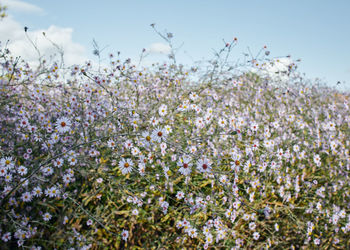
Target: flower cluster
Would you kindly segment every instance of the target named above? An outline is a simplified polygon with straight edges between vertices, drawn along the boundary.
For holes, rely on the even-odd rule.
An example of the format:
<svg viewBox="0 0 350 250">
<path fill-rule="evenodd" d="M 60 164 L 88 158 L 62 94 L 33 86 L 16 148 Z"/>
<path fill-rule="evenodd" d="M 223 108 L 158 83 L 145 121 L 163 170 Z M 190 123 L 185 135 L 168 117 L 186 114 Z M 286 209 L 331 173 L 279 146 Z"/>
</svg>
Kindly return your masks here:
<svg viewBox="0 0 350 250">
<path fill-rule="evenodd" d="M 5 247 L 58 248 L 75 248 L 84 249 L 101 247 L 114 248 L 131 245 L 146 248 L 161 248 L 170 243 L 172 248 L 281 248 L 345 248 L 349 238 L 350 228 L 349 206 L 350 202 L 350 131 L 349 94 L 325 87 L 304 84 L 297 73 L 289 75 L 288 82 L 283 83 L 264 75 L 247 72 L 238 74 L 216 71 L 217 67 L 199 77 L 194 70 L 186 70 L 180 65 L 156 65 L 149 69 L 139 69 L 128 60 L 124 61 L 111 55 L 110 66 L 95 72 L 91 62 L 69 68 L 60 68 L 58 63 L 41 62 L 37 70 L 12 58 L 7 50 L 2 48 L 0 70 L 0 241 Z M 254 63 L 255 69 L 263 70 L 264 64 Z"/>
</svg>

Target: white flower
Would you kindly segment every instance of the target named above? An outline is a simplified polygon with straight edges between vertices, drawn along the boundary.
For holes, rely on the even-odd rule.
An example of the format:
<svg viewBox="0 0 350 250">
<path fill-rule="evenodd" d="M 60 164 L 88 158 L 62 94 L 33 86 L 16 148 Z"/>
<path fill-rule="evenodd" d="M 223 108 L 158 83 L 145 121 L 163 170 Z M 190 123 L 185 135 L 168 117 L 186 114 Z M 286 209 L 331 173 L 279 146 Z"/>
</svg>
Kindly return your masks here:
<svg viewBox="0 0 350 250">
<path fill-rule="evenodd" d="M 5 176 L 5 180 L 6 182 L 10 182 L 12 179 L 12 175 L 10 174 L 6 174 Z"/>
<path fill-rule="evenodd" d="M 177 162 L 177 166 L 182 167 L 179 170 L 180 173 L 186 176 L 190 174 L 191 173 L 191 169 L 192 165 L 191 162 L 190 164 L 191 158 L 187 156 L 183 156 L 182 159 Z"/>
<path fill-rule="evenodd" d="M 226 119 L 225 119 L 221 117 L 221 119 L 220 117 L 218 123 L 221 128 L 222 126 L 222 128 L 226 126 L 227 122 Z"/>
<path fill-rule="evenodd" d="M 319 245 L 320 243 L 320 239 L 316 238 L 315 240 L 314 238 L 314 243 L 315 245 Z"/>
<path fill-rule="evenodd" d="M 168 136 L 172 131 L 172 130 L 171 126 L 167 125 L 165 127 L 165 131 Z"/>
<path fill-rule="evenodd" d="M 204 128 L 204 125 L 205 127 L 204 121 L 202 117 L 197 117 L 195 121 L 195 125 L 199 128 L 202 129 L 200 128 Z"/>
<path fill-rule="evenodd" d="M 198 95 L 196 93 L 192 92 L 191 92 L 189 96 L 192 101 L 196 101 L 198 99 Z"/>
<path fill-rule="evenodd" d="M 2 177 L 6 175 L 7 173 L 7 169 L 4 167 L 0 167 L 0 176 L 2 176 Z"/>
<path fill-rule="evenodd" d="M 114 140 L 111 139 L 107 141 L 107 143 L 108 147 L 114 149 L 114 148 L 116 145 L 114 141 Z"/>
<path fill-rule="evenodd" d="M 45 176 L 49 176 L 53 174 L 53 169 L 50 167 L 45 167 L 47 168 L 43 168 L 42 171 L 43 175 Z"/>
<path fill-rule="evenodd" d="M 71 122 L 68 118 L 64 117 L 61 118 L 56 121 L 56 129 L 57 129 L 59 133 L 64 133 L 70 131 Z"/>
<path fill-rule="evenodd" d="M 64 226 L 67 222 L 68 224 L 68 217 L 66 215 L 63 220 L 63 221 Z"/>
<path fill-rule="evenodd" d="M 256 226 L 255 222 L 251 222 L 250 224 L 249 222 L 249 229 L 253 231 L 254 229 L 255 231 Z"/>
<path fill-rule="evenodd" d="M 39 187 L 35 187 L 32 192 L 33 196 L 38 197 L 40 197 L 42 194 L 42 189 L 38 186 Z"/>
<path fill-rule="evenodd" d="M 150 121 L 150 123 L 154 126 L 158 125 L 159 121 L 159 120 L 154 117 L 152 117 Z"/>
<path fill-rule="evenodd" d="M 251 126 L 251 130 L 255 132 L 258 130 L 258 124 L 256 122 L 252 122 Z"/>
<path fill-rule="evenodd" d="M 6 158 L 2 158 L 0 161 L 0 166 L 4 167 L 8 170 L 13 168 L 14 164 L 12 157 L 4 157 Z"/>
<path fill-rule="evenodd" d="M 72 166 L 76 165 L 77 161 L 77 159 L 73 156 L 69 158 L 68 161 L 70 166 Z"/>
<path fill-rule="evenodd" d="M 8 232 L 6 233 L 2 236 L 2 240 L 5 242 L 9 241 L 10 239 L 11 241 L 11 234 L 12 233 Z"/>
<path fill-rule="evenodd" d="M 61 158 L 57 158 L 57 159 L 53 161 L 53 165 L 56 167 L 60 168 L 63 164 L 64 160 Z"/>
<path fill-rule="evenodd" d="M 56 197 L 60 195 L 60 191 L 55 187 L 52 187 L 45 190 L 45 195 L 50 197 L 51 198 Z"/>
<path fill-rule="evenodd" d="M 166 134 L 167 136 L 165 129 L 161 128 L 160 129 L 159 127 L 154 130 L 153 131 L 151 135 L 153 141 L 155 141 L 159 143 L 166 140 Z"/>
<path fill-rule="evenodd" d="M 44 221 L 48 221 L 52 218 L 51 214 L 47 213 L 46 212 L 43 216 Z"/>
<path fill-rule="evenodd" d="M 300 149 L 299 144 L 298 146 L 297 144 L 293 146 L 293 151 L 295 152 L 299 152 Z"/>
<path fill-rule="evenodd" d="M 164 104 L 162 104 L 159 108 L 159 115 L 161 116 L 165 116 L 167 113 L 167 106 Z"/>
<path fill-rule="evenodd" d="M 53 133 L 51 136 L 51 143 L 54 144 L 58 142 L 60 138 L 58 134 L 57 133 Z"/>
<path fill-rule="evenodd" d="M 63 181 L 66 185 L 67 184 L 73 181 L 73 179 L 71 175 L 70 174 L 66 174 L 62 176 Z"/>
<path fill-rule="evenodd" d="M 319 164 L 321 160 L 320 156 L 317 154 L 315 154 L 314 157 L 314 162 L 317 164 Z"/>
<path fill-rule="evenodd" d="M 137 147 L 133 147 L 131 151 L 131 153 L 135 156 L 139 154 L 140 152 L 140 151 Z"/>
<path fill-rule="evenodd" d="M 130 158 L 126 159 L 122 158 L 119 162 L 119 167 L 122 172 L 122 174 L 126 175 L 127 174 L 131 172 L 132 171 L 132 167 L 134 164 Z"/>
<path fill-rule="evenodd" d="M 181 200 L 182 199 L 183 199 L 185 195 L 184 196 L 184 192 L 180 191 L 178 191 L 176 195 L 176 198 Z"/>
<path fill-rule="evenodd" d="M 27 168 L 23 166 L 19 166 L 17 170 L 18 173 L 22 176 L 27 174 Z"/>
<path fill-rule="evenodd" d="M 123 230 L 121 234 L 123 240 L 126 241 L 127 241 L 129 234 L 127 230 Z"/>
<path fill-rule="evenodd" d="M 209 173 L 211 170 L 211 165 L 208 159 L 205 158 L 203 159 L 198 160 L 197 164 L 197 168 L 200 172 L 205 173 Z"/>
<path fill-rule="evenodd" d="M 197 237 L 197 232 L 195 228 L 190 228 L 187 232 L 190 237 L 193 238 Z"/>
<path fill-rule="evenodd" d="M 257 232 L 254 232 L 253 235 L 254 240 L 258 240 L 260 236 L 261 235 Z"/>
<path fill-rule="evenodd" d="M 196 146 L 191 146 L 189 149 L 189 150 L 192 154 L 196 153 L 197 149 Z"/>
<path fill-rule="evenodd" d="M 23 202 L 30 202 L 32 200 L 32 196 L 30 192 L 26 192 L 22 194 L 21 198 Z"/>
</svg>

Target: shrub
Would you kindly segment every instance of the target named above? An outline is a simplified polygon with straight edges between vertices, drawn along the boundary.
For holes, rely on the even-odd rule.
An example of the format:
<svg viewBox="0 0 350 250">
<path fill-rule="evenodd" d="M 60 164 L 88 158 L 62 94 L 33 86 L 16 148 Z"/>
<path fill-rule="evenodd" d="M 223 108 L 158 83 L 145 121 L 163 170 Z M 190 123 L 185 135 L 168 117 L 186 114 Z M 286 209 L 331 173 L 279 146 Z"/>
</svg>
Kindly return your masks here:
<svg viewBox="0 0 350 250">
<path fill-rule="evenodd" d="M 1 213 L 0 232 L 4 248 L 26 247 L 37 248 L 134 248 L 156 249 L 161 248 L 308 248 L 312 247 L 341 248 L 349 245 L 350 218 L 349 211 L 349 123 L 349 95 L 326 87 L 306 85 L 291 65 L 288 80 L 285 86 L 274 84 L 276 80 L 260 73 L 269 61 L 252 60 L 248 67 L 256 70 L 237 74 L 222 55 L 234 47 L 235 40 L 217 53 L 217 57 L 204 71 L 194 68 L 187 70 L 175 61 L 164 65 L 155 64 L 152 68 L 140 70 L 129 61 L 111 56 L 110 66 L 95 72 L 90 63 L 65 68 L 56 63 L 41 62 L 38 68 L 34 69 L 12 57 L 6 48 L 1 49 L 0 111 L 1 146 L 0 155 L 0 173 Z"/>
</svg>

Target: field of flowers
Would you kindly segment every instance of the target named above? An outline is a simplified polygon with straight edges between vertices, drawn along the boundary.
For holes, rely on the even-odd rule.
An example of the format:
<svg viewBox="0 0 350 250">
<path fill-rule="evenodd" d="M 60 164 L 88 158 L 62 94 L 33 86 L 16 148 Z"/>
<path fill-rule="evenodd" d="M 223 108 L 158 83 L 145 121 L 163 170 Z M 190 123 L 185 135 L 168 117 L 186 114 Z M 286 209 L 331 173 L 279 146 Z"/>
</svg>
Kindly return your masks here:
<svg viewBox="0 0 350 250">
<path fill-rule="evenodd" d="M 278 85 L 273 78 L 255 73 L 244 72 L 234 74 L 214 63 L 203 72 L 194 68 L 188 70 L 174 63 L 155 65 L 148 69 L 138 69 L 130 61 L 111 55 L 109 67 L 94 70 L 90 63 L 64 68 L 58 63 L 42 61 L 35 70 L 13 56 L 2 46 L 0 53 L 0 243 L 2 249 L 103 249 L 107 248 L 156 249 L 196 248 L 213 249 L 269 249 L 344 249 L 350 246 L 350 190 L 349 186 L 350 160 L 350 95 L 330 88 L 307 84 L 290 68 L 289 83 Z M 260 70 L 258 61 L 253 61 L 255 68 Z"/>
</svg>

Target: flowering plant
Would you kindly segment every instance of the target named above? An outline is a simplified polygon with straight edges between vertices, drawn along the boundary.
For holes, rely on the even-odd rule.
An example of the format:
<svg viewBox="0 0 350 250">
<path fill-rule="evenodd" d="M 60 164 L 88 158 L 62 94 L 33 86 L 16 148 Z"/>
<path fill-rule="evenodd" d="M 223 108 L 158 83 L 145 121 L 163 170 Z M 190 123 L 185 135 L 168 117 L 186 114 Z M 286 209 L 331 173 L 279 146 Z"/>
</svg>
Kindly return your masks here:
<svg viewBox="0 0 350 250">
<path fill-rule="evenodd" d="M 326 87 L 303 84 L 297 72 L 291 72 L 285 85 L 276 86 L 276 78 L 259 74 L 269 62 L 250 61 L 250 72 L 234 73 L 227 61 L 213 60 L 204 73 L 194 69 L 186 70 L 175 61 L 167 65 L 155 65 L 150 69 L 139 69 L 128 60 L 111 57 L 110 65 L 101 71 L 95 71 L 91 63 L 67 68 L 41 61 L 38 68 L 34 69 L 12 57 L 6 48 L 1 48 L 0 85 L 0 234 L 3 248 L 28 247 L 32 249 L 49 248 L 72 248 L 82 249 L 106 247 L 114 248 L 130 247 L 148 249 L 190 247 L 250 248 L 289 247 L 340 247 L 349 245 L 350 219 L 349 209 L 350 133 L 349 95 Z M 229 51 L 238 40 L 234 39 L 217 54 Z M 170 41 L 173 37 L 170 32 L 165 38 Z"/>
</svg>

